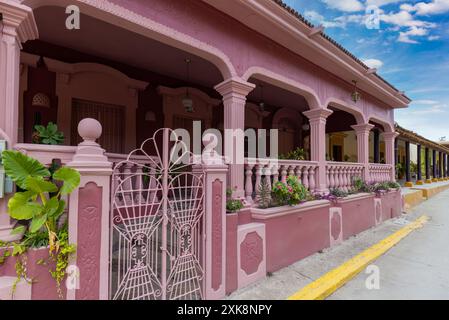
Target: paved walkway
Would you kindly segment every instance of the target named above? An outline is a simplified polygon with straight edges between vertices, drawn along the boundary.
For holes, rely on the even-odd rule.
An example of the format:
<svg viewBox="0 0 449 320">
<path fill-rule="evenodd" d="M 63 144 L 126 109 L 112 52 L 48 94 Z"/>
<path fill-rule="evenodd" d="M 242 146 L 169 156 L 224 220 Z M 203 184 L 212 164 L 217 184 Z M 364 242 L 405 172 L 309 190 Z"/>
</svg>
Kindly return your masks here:
<svg viewBox="0 0 449 320">
<path fill-rule="evenodd" d="M 362 273 L 334 293 L 328 299 L 449 299 L 449 190 L 439 194 L 415 208 L 413 213 L 427 214 L 431 219 L 423 228 L 414 232 L 377 260 L 374 264 L 379 267 L 380 275 L 380 289 L 367 290 L 365 283 L 368 275 Z"/>
<path fill-rule="evenodd" d="M 449 189 L 416 207 L 411 213 L 389 221 L 349 239 L 340 245 L 333 248 L 329 248 L 320 253 L 315 254 L 275 273 L 264 280 L 233 293 L 228 299 L 252 299 L 259 300 L 270 299 L 281 300 L 286 299 L 306 285 L 401 228 L 409 222 L 424 214 L 428 215 L 431 219 L 424 227 L 410 235 L 374 263 L 380 268 L 380 290 L 367 290 L 365 284 L 368 274 L 362 273 L 328 298 L 331 299 L 449 299 L 449 236 Z"/>
</svg>

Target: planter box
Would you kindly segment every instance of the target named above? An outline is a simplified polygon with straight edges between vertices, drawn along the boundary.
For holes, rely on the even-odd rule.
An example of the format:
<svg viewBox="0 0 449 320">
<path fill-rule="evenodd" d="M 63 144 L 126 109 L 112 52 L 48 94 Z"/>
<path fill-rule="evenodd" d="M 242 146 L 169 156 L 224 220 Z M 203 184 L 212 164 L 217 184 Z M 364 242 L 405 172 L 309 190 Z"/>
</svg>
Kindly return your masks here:
<svg viewBox="0 0 449 320">
<path fill-rule="evenodd" d="M 27 275 L 34 280 L 31 287 L 31 300 L 59 300 L 60 298 L 57 293 L 56 282 L 52 277 L 49 271 L 50 266 L 53 270 L 54 265 L 38 265 L 37 262 L 41 259 L 48 260 L 48 248 L 41 248 L 37 249 L 29 249 L 25 255 L 27 260 Z M 15 265 L 16 261 L 16 257 L 8 257 L 3 265 L 0 265 L 0 277 L 16 277 Z M 61 284 L 64 299 L 65 299 L 66 291 L 64 280 Z M 6 249 L 0 249 L 1 253 Z"/>
<path fill-rule="evenodd" d="M 382 215 L 382 221 L 388 220 L 392 218 L 400 216 L 402 212 L 402 196 L 400 190 L 394 190 L 396 191 L 391 191 L 375 196 L 381 200 Z"/>
<path fill-rule="evenodd" d="M 253 221 L 265 224 L 266 240 L 267 272 L 273 272 L 282 268 L 290 265 L 330 245 L 329 214 L 330 202 L 326 200 L 312 201 L 296 206 L 287 206 L 264 209 L 252 208 L 252 213 Z"/>
<path fill-rule="evenodd" d="M 342 208 L 342 221 L 343 239 L 345 240 L 376 225 L 375 214 L 375 206 L 374 201 L 375 195 L 367 193 L 363 193 L 361 194 L 351 195 L 343 199 L 337 200 L 336 207 Z"/>
</svg>

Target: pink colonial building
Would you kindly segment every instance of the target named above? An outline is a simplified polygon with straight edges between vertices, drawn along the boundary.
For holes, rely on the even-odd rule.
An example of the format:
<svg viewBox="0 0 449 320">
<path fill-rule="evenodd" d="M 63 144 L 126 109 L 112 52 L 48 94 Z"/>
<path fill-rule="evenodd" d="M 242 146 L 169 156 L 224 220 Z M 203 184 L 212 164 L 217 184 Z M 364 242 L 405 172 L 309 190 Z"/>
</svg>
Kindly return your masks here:
<svg viewBox="0 0 449 320">
<path fill-rule="evenodd" d="M 219 298 L 326 247 L 332 246 L 401 212 L 401 192 L 392 192 L 381 195 L 362 193 L 336 201 L 318 200 L 291 207 L 258 208 L 258 192 L 262 181 L 270 185 L 291 175 L 296 175 L 311 193 L 326 193 L 331 189 L 350 190 L 354 176 L 369 182 L 394 181 L 395 145 L 394 109 L 408 107 L 409 99 L 362 62 L 279 0 L 0 0 L 0 140 L 6 140 L 8 148 L 22 151 L 48 165 L 55 160 L 78 169 L 82 176 L 81 187 L 69 198 L 68 215 L 70 240 L 78 245 L 74 264 L 80 269 L 79 286 L 63 292 L 67 299 L 212 299 Z M 246 157 L 245 164 L 224 164 L 218 156 L 202 164 L 179 168 L 169 156 L 169 129 L 181 128 L 193 134 L 192 121 L 200 121 L 202 129 L 279 129 L 279 153 L 285 154 L 298 148 L 304 149 L 304 160 L 271 160 Z M 63 146 L 32 144 L 34 125 L 55 122 L 66 137 Z M 10 233 L 15 224 L 7 215 L 8 193 L 0 201 L 0 240 L 13 240 Z M 42 281 L 23 290 L 30 298 L 55 298 L 54 292 Z M 244 199 L 245 207 L 238 213 L 226 214 L 226 187 L 232 187 L 234 198 Z M 0 279 L 10 277 L 15 269 L 0 265 Z M 79 28 L 69 28 L 76 17 L 79 8 Z"/>
</svg>

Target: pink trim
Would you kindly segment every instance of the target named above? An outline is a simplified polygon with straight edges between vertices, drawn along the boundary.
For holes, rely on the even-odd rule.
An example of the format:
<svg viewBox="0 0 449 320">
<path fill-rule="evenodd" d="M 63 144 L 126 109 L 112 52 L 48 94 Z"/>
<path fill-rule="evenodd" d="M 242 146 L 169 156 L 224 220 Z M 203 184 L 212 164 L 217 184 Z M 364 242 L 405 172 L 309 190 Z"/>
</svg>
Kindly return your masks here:
<svg viewBox="0 0 449 320">
<path fill-rule="evenodd" d="M 313 89 L 308 86 L 304 84 L 269 70 L 262 67 L 253 66 L 246 70 L 242 77 L 243 80 L 248 81 L 252 77 L 257 79 L 271 84 L 284 89 L 291 92 L 304 96 L 309 105 L 309 109 L 315 109 L 322 108 L 322 104 L 317 94 Z"/>
<path fill-rule="evenodd" d="M 204 42 L 198 40 L 186 34 L 143 16 L 119 5 L 115 4 L 110 1 L 104 0 L 100 1 L 96 0 L 25 0 L 23 3 L 34 9 L 44 6 L 55 6 L 66 7 L 74 4 L 80 7 L 80 11 L 86 14 L 97 18 L 112 24 L 121 26 L 127 29 L 172 46 L 199 56 L 215 64 L 221 72 L 225 79 L 235 76 L 237 74 L 229 58 L 220 50 Z"/>
<path fill-rule="evenodd" d="M 217 179 L 212 183 L 212 197 L 213 201 L 212 206 L 212 228 L 213 232 L 214 232 L 210 241 L 212 241 L 212 264 L 213 262 L 212 271 L 212 289 L 216 291 L 219 289 L 223 282 L 222 272 L 223 268 L 223 261 L 222 257 L 224 248 L 222 244 L 224 236 L 223 231 L 222 221 L 222 217 L 224 213 L 222 209 L 222 204 L 224 200 L 222 197 L 223 192 L 223 182 Z"/>
<path fill-rule="evenodd" d="M 336 98 L 328 98 L 324 105 L 326 108 L 331 107 L 333 107 L 351 114 L 355 117 L 356 120 L 358 125 L 359 125 L 367 123 L 366 118 L 363 112 L 363 108 L 362 110 L 356 106 L 355 105 L 351 105 L 348 103 L 340 99 Z"/>
<path fill-rule="evenodd" d="M 343 220 L 342 209 L 340 208 L 335 208 L 335 207 L 329 209 L 329 222 L 330 228 L 329 226 L 330 245 L 331 247 L 340 244 L 343 240 Z"/>
<path fill-rule="evenodd" d="M 265 224 L 261 223 L 250 223 L 238 227 L 237 244 L 237 254 L 238 276 L 238 287 L 241 288 L 266 277 L 266 247 Z"/>
</svg>

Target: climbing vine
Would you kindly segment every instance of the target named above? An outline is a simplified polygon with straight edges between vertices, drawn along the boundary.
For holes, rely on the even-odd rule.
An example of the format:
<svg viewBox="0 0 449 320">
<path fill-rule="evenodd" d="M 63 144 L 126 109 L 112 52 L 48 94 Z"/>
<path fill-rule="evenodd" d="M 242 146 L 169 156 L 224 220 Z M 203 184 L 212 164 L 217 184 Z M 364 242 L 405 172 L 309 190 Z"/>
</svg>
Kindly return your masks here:
<svg viewBox="0 0 449 320">
<path fill-rule="evenodd" d="M 49 259 L 37 261 L 41 265 L 56 265 L 48 270 L 55 281 L 58 295 L 62 298 L 61 283 L 65 277 L 70 258 L 76 249 L 74 245 L 69 243 L 68 234 L 68 227 L 66 223 L 61 226 L 60 221 L 66 207 L 66 202 L 61 198 L 68 195 L 77 188 L 80 182 L 80 175 L 75 169 L 64 167 L 52 167 L 48 169 L 38 161 L 19 152 L 10 150 L 2 152 L 2 160 L 6 173 L 16 184 L 23 191 L 15 193 L 8 203 L 8 212 L 11 217 L 22 222 L 12 233 L 23 235 L 22 239 L 18 242 L 0 243 L 0 247 L 6 248 L 0 256 L 0 265 L 10 256 L 17 257 L 15 266 L 17 278 L 13 286 L 13 293 L 20 279 L 30 282 L 27 272 L 27 258 L 26 253 L 29 248 L 49 247 Z"/>
</svg>

